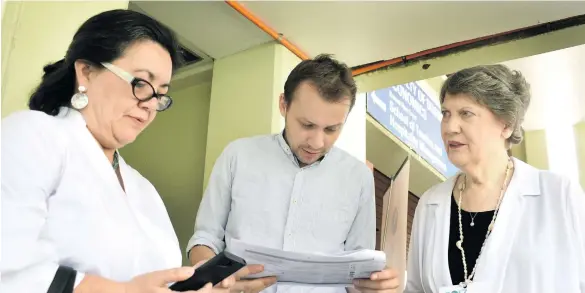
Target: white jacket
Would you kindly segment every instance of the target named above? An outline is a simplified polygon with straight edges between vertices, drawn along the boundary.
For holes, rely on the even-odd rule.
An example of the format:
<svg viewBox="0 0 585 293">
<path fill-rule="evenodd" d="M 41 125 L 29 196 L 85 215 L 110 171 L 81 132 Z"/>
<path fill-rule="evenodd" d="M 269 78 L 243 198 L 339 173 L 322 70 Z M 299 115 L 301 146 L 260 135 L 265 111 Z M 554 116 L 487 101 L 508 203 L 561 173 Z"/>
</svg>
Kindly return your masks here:
<svg viewBox="0 0 585 293">
<path fill-rule="evenodd" d="M 92 274 L 118 281 L 127 281 L 140 274 L 181 266 L 182 257 L 178 241 L 163 202 L 153 185 L 133 169 L 120 157 L 119 167 L 124 181 L 125 193 L 122 189 L 112 166 L 98 143 L 88 130 L 83 116 L 77 110 L 63 109 L 57 118 L 37 111 L 24 111 L 15 113 L 2 120 L 1 137 L 1 231 L 0 292 L 46 293 L 59 265 L 71 266 L 78 271 L 76 284 L 80 283 L 85 274 Z"/>
<path fill-rule="evenodd" d="M 581 293 L 585 292 L 585 196 L 579 185 L 551 172 L 539 170 L 514 158 L 515 171 L 501 205 L 494 229 L 478 262 L 473 285 L 468 288 L 469 293 L 477 292 L 506 293 L 564 292 Z M 449 239 L 451 198 L 456 176 L 445 182 L 434 186 L 421 197 L 417 207 L 413 224 L 408 262 L 406 293 L 431 292 L 439 292 L 439 287 L 452 286 L 448 262 L 448 245 Z"/>
</svg>

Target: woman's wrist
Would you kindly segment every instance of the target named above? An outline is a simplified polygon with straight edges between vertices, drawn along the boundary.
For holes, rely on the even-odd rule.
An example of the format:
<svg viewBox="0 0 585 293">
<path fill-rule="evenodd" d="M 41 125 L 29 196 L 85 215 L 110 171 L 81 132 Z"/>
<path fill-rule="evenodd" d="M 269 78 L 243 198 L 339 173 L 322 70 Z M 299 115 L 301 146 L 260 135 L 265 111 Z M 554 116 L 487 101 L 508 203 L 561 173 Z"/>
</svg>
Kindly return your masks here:
<svg viewBox="0 0 585 293">
<path fill-rule="evenodd" d="M 125 283 L 118 282 L 101 277 L 93 275 L 85 274 L 85 275 L 77 287 L 75 288 L 74 293 L 126 293 L 126 287 Z"/>
</svg>

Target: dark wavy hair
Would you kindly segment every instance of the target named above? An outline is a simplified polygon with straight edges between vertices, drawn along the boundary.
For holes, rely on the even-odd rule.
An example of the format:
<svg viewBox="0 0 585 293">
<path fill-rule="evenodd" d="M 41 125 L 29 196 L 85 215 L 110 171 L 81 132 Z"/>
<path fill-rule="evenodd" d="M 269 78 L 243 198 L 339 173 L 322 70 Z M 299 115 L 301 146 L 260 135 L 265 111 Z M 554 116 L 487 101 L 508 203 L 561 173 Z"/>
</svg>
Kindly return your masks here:
<svg viewBox="0 0 585 293">
<path fill-rule="evenodd" d="M 54 116 L 58 114 L 60 107 L 71 107 L 70 100 L 75 91 L 76 79 L 74 64 L 76 60 L 82 60 L 100 68 L 102 62 L 111 62 L 120 57 L 128 47 L 138 41 L 150 40 L 159 44 L 169 52 L 174 70 L 179 67 L 182 61 L 179 53 L 177 39 L 171 30 L 152 18 L 141 13 L 129 10 L 118 9 L 103 12 L 92 17 L 80 26 L 68 48 L 64 59 L 45 66 L 42 80 L 31 96 L 28 103 L 29 109 L 41 111 Z"/>
</svg>

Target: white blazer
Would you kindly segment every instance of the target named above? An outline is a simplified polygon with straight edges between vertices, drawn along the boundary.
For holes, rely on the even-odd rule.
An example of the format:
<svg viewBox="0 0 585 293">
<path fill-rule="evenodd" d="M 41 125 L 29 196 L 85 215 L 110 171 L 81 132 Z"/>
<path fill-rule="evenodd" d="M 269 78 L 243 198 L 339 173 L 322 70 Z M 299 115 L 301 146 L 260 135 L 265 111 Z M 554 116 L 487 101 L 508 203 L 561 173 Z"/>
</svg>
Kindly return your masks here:
<svg viewBox="0 0 585 293">
<path fill-rule="evenodd" d="M 46 292 L 60 263 L 78 270 L 76 285 L 89 273 L 118 281 L 127 281 L 139 274 L 181 266 L 182 258 L 179 244 L 163 202 L 153 186 L 120 158 L 120 168 L 126 192 L 121 188 L 114 170 L 97 142 L 89 132 L 82 115 L 76 110 L 63 108 L 58 118 L 36 111 L 26 111 L 15 113 L 2 120 L 1 139 L 1 231 L 0 292 Z"/>
<path fill-rule="evenodd" d="M 494 229 L 478 262 L 473 286 L 468 287 L 468 292 L 511 293 L 562 292 L 581 293 L 585 292 L 585 196 L 579 186 L 560 176 L 547 171 L 538 170 L 515 158 L 515 171 L 501 205 Z M 448 245 L 449 239 L 451 198 L 456 176 L 431 188 L 421 197 L 416 210 L 412 230 L 407 272 L 406 293 L 438 293 L 441 286 L 452 286 L 448 263 Z"/>
</svg>

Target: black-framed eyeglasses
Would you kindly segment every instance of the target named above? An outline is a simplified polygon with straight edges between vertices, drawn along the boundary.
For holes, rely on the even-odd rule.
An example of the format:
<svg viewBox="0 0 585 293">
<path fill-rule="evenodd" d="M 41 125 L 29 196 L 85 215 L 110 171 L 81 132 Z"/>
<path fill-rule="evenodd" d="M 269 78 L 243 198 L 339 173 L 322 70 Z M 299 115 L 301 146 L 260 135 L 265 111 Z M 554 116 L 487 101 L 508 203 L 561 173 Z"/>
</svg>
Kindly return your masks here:
<svg viewBox="0 0 585 293">
<path fill-rule="evenodd" d="M 165 94 L 158 94 L 154 88 L 151 83 L 141 78 L 136 77 L 131 74 L 112 64 L 103 62 L 101 64 L 107 69 L 119 77 L 127 82 L 131 85 L 133 94 L 135 98 L 142 102 L 147 102 L 153 98 L 157 98 L 157 111 L 161 112 L 167 110 L 172 105 L 173 101 L 169 95 Z"/>
</svg>

